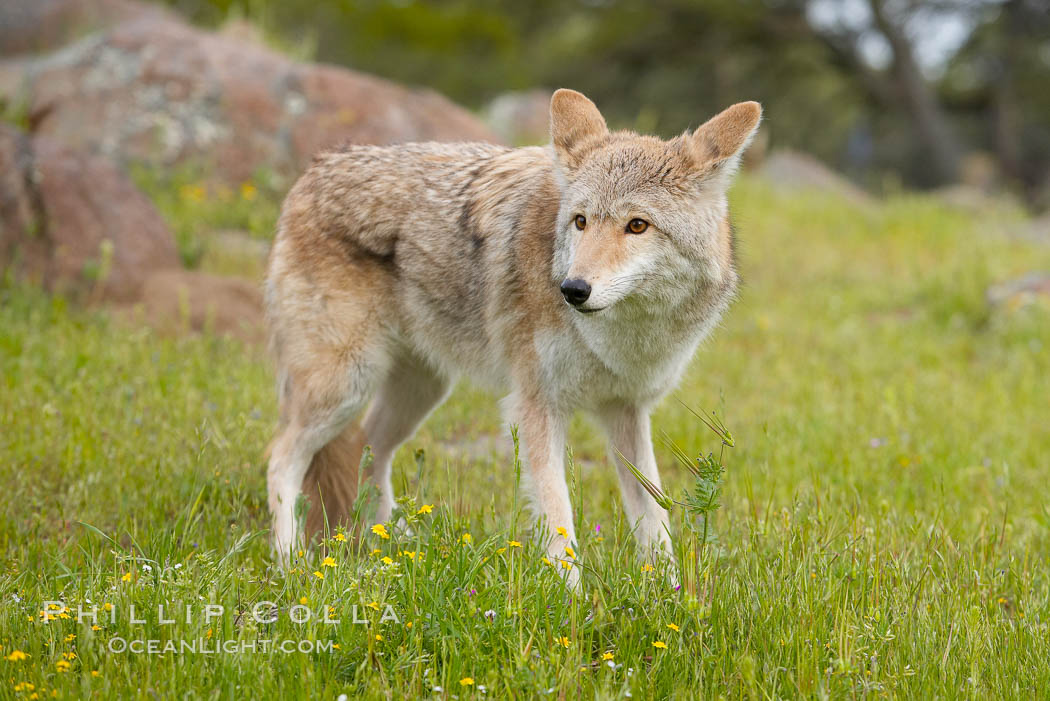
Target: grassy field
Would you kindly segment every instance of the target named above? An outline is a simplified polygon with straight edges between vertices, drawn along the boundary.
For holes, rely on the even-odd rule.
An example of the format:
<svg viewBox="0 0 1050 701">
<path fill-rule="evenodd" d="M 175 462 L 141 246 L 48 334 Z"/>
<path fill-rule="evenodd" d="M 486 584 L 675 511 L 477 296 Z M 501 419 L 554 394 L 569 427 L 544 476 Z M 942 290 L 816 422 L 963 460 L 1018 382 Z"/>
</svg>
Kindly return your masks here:
<svg viewBox="0 0 1050 701">
<path fill-rule="evenodd" d="M 388 526 L 355 543 L 335 533 L 328 550 L 284 574 L 269 565 L 263 452 L 275 422 L 275 405 L 268 365 L 260 349 L 213 337 L 167 338 L 10 283 L 0 287 L 0 542 L 4 559 L 0 581 L 0 698 L 284 698 L 534 697 L 777 697 L 1036 698 L 1050 694 L 1050 509 L 1043 489 L 1050 475 L 1050 313 L 1045 306 L 992 312 L 983 298 L 987 285 L 1029 270 L 1050 268 L 1050 249 L 1007 239 L 1008 219 L 963 214 L 905 195 L 868 210 L 819 197 L 777 194 L 747 179 L 734 190 L 745 287 L 721 330 L 702 348 L 682 385 L 654 416 L 654 426 L 692 456 L 719 450 L 719 440 L 683 406 L 718 412 L 736 438 L 726 455 L 720 508 L 709 519 L 715 539 L 700 550 L 679 509 L 674 515 L 678 547 L 691 563 L 681 590 L 669 586 L 666 563 L 639 561 L 618 510 L 616 480 L 596 431 L 582 421 L 574 426 L 572 479 L 584 592 L 573 596 L 533 542 L 494 398 L 463 386 L 400 453 L 395 473 L 413 535 Z M 658 440 L 667 491 L 677 498 L 693 479 Z M 293 651 L 263 651 L 264 640 L 292 641 Z M 156 655 L 120 647 L 159 640 Z M 99 617 L 77 622 L 77 610 L 94 606 Z M 167 641 L 199 647 L 164 652 Z"/>
</svg>

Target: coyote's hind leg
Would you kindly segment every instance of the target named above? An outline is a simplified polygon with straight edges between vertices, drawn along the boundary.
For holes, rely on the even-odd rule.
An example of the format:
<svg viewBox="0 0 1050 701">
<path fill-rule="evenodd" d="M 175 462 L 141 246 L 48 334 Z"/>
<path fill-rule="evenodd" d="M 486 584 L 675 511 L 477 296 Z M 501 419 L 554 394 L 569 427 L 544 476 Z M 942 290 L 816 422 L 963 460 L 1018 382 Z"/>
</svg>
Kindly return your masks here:
<svg viewBox="0 0 1050 701">
<path fill-rule="evenodd" d="M 395 452 L 402 443 L 412 436 L 426 417 L 449 393 L 450 381 L 419 358 L 405 352 L 390 367 L 363 422 L 364 433 L 374 453 L 372 478 L 379 489 L 380 497 L 376 520 L 382 522 L 389 520 L 394 506 L 394 497 L 391 480 L 392 462 Z"/>
<path fill-rule="evenodd" d="M 296 506 L 302 493 L 304 478 L 316 453 L 338 436 L 365 407 L 389 369 L 388 340 L 377 311 L 361 303 L 361 298 L 370 290 L 338 294 L 330 291 L 319 298 L 316 293 L 304 303 L 302 291 L 300 295 L 296 305 L 271 310 L 274 354 L 277 366 L 281 414 L 281 427 L 272 445 L 268 471 L 268 499 L 273 519 L 272 543 L 275 554 L 286 564 L 290 553 L 306 544 L 301 526 L 297 521 Z"/>
<path fill-rule="evenodd" d="M 283 563 L 287 563 L 290 554 L 305 544 L 301 524 L 297 521 L 296 508 L 302 491 L 303 481 L 315 454 L 330 441 L 337 437 L 367 402 L 368 396 L 352 391 L 341 403 L 325 407 L 316 406 L 297 412 L 298 416 L 281 430 L 272 447 L 267 476 L 270 509 L 273 516 L 272 545 L 275 553 Z"/>
</svg>

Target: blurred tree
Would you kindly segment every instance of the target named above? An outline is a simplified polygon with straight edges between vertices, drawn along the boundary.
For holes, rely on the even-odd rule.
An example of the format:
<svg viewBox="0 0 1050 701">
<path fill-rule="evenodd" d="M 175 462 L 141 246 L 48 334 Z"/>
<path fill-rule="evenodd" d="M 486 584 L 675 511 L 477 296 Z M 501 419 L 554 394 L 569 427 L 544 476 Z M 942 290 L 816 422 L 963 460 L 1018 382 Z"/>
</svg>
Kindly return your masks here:
<svg viewBox="0 0 1050 701">
<path fill-rule="evenodd" d="M 939 103 L 935 86 L 927 81 L 920 66 L 909 30 L 922 13 L 929 13 L 935 3 L 910 0 L 891 2 L 884 0 L 864 0 L 863 7 L 858 3 L 839 3 L 840 10 L 833 21 L 812 22 L 815 31 L 840 60 L 841 66 L 854 73 L 871 97 L 881 108 L 901 113 L 914 127 L 918 150 L 930 159 L 930 181 L 935 182 L 952 182 L 958 178 L 961 148 L 954 135 L 953 129 Z M 874 69 L 869 58 L 863 55 L 864 39 L 874 33 L 882 40 L 889 53 L 889 68 L 881 71 Z M 954 11 L 961 11 L 963 3 L 955 3 Z"/>
<path fill-rule="evenodd" d="M 1028 198 L 1050 207 L 1050 10 L 1044 0 L 1006 0 L 998 11 L 977 27 L 949 64 L 942 85 L 945 102 L 969 130 L 970 143 L 993 152 L 1004 175 L 1022 185 Z"/>
</svg>

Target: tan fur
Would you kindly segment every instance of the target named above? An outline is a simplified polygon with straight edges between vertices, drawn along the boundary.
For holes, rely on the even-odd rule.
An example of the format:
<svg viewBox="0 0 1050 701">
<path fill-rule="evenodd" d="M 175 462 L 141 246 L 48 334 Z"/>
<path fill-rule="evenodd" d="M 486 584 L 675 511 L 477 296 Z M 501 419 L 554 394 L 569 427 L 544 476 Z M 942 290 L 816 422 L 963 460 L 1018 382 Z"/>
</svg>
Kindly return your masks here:
<svg viewBox="0 0 1050 701">
<path fill-rule="evenodd" d="M 352 422 L 346 429 L 316 453 L 305 476 L 302 489 L 308 500 L 308 508 L 305 525 L 307 536 L 315 539 L 324 535 L 327 527 L 331 533 L 340 526 L 351 533 L 355 533 L 357 524 L 350 521 L 351 510 L 358 493 L 359 466 L 365 445 L 364 433 L 358 422 Z"/>
<path fill-rule="evenodd" d="M 306 540 L 293 518 L 295 503 L 304 490 L 310 503 L 305 528 L 312 535 L 331 523 L 345 523 L 355 494 L 362 444 L 371 444 L 375 457 L 372 478 L 379 488 L 378 520 L 389 520 L 394 504 L 390 476 L 393 455 L 461 376 L 511 392 L 505 406 L 509 422 L 517 424 L 536 509 L 551 531 L 563 527 L 569 536 L 548 539 L 550 556 L 565 559 L 564 547 L 575 539 L 563 464 L 566 424 L 576 409 L 589 413 L 605 427 L 621 479 L 625 508 L 643 546 L 668 549 L 667 521 L 615 456 L 622 453 L 655 482 L 659 480 L 649 434 L 649 408 L 673 387 L 700 340 L 710 331 L 733 297 L 736 281 L 725 189 L 761 114 L 753 103 L 734 106 L 695 131 L 667 141 L 626 132 L 609 132 L 597 108 L 581 94 L 561 89 L 551 100 L 552 147 L 513 150 L 486 144 L 407 144 L 390 147 L 354 146 L 322 154 L 287 196 L 270 260 L 266 302 L 281 408 L 281 424 L 273 445 L 268 476 L 275 549 L 283 556 Z M 559 286 L 574 277 L 587 282 L 591 293 L 585 302 L 570 307 Z M 624 226 L 634 217 L 650 222 L 645 234 L 628 234 Z M 572 222 L 576 214 L 586 215 L 587 227 L 579 232 Z"/>
</svg>

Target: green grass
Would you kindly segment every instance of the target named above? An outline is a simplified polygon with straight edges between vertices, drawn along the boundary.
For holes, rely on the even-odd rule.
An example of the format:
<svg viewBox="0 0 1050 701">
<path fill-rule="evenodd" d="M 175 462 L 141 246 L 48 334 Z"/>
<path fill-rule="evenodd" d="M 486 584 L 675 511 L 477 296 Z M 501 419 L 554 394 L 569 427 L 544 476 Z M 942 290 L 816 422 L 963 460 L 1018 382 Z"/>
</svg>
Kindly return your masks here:
<svg viewBox="0 0 1050 701">
<path fill-rule="evenodd" d="M 223 230 L 235 230 L 253 238 L 266 239 L 272 237 L 279 212 L 280 192 L 286 185 L 281 178 L 267 171 L 260 171 L 251 178 L 235 187 L 212 181 L 203 166 L 188 164 L 172 169 L 162 170 L 138 166 L 132 169 L 131 176 L 137 186 L 148 194 L 173 232 L 182 263 L 189 268 L 205 267 L 221 273 L 228 273 L 226 261 L 211 266 L 212 259 L 223 254 L 213 246 L 213 233 Z"/>
<path fill-rule="evenodd" d="M 1050 470 L 1050 315 L 1043 306 L 993 313 L 983 299 L 987 284 L 1050 264 L 1050 250 L 1001 236 L 1008 223 L 948 211 L 927 200 L 903 196 L 868 212 L 814 196 L 783 196 L 747 180 L 735 190 L 745 287 L 721 330 L 702 348 L 676 396 L 693 408 L 717 410 L 735 436 L 712 526 L 716 538 L 676 593 L 665 580 L 666 564 L 644 572 L 619 514 L 615 481 L 596 432 L 582 420 L 574 424 L 572 477 L 585 593 L 572 597 L 530 539 L 510 456 L 476 447 L 502 429 L 494 398 L 462 386 L 399 455 L 395 475 L 411 512 L 433 503 L 433 513 L 413 516 L 415 534 L 331 543 L 332 568 L 313 562 L 284 575 L 269 563 L 263 453 L 276 418 L 271 378 L 261 350 L 214 337 L 165 338 L 16 285 L 0 288 L 1 653 L 25 652 L 24 661 L 0 660 L 0 697 L 227 697 L 408 698 L 420 696 L 515 697 L 750 697 L 1034 698 L 1050 691 L 1050 515 L 1044 490 Z M 106 651 L 115 639 L 212 642 L 272 639 L 339 644 L 338 649 L 288 654 L 119 654 Z M 671 398 L 657 410 L 653 424 L 693 456 L 718 450 L 718 438 Z M 49 599 L 71 606 L 111 603 L 117 622 L 100 615 L 99 631 L 62 617 L 43 623 L 39 612 Z M 657 450 L 668 491 L 678 497 L 692 479 L 662 443 Z M 260 600 L 278 604 L 279 621 L 259 625 L 250 612 Z M 315 616 L 302 626 L 289 620 L 290 608 L 304 598 Z M 177 606 L 176 624 L 160 625 L 156 605 Z M 697 547 L 676 512 L 679 550 Z M 382 622 L 372 603 L 391 606 L 400 622 Z M 206 622 L 203 604 L 223 604 L 227 613 Z M 316 612 L 330 605 L 341 624 L 324 624 Z M 132 603 L 146 624 L 129 622 Z"/>
</svg>

